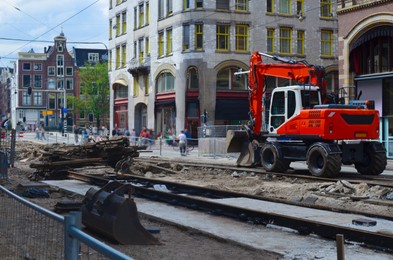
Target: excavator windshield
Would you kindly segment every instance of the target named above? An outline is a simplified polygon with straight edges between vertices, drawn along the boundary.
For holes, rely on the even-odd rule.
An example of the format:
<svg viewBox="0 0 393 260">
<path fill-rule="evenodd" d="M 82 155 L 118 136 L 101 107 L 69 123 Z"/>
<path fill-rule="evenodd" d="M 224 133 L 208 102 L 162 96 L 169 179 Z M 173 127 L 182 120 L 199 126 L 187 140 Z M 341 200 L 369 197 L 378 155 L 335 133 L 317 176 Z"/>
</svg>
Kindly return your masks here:
<svg viewBox="0 0 393 260">
<path fill-rule="evenodd" d="M 302 104 L 303 108 L 312 108 L 316 105 L 322 104 L 320 102 L 320 98 L 319 91 L 313 90 L 302 90 L 301 92 L 302 100 Z"/>
</svg>

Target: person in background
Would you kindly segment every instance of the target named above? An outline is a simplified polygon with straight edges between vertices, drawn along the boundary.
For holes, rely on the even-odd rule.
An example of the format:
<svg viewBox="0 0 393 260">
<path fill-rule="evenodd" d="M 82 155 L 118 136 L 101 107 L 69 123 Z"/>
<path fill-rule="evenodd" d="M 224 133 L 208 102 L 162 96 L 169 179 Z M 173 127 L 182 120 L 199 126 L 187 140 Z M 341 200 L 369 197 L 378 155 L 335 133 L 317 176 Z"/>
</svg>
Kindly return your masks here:
<svg viewBox="0 0 393 260">
<path fill-rule="evenodd" d="M 131 134 L 131 141 L 134 146 L 136 143 L 136 133 L 135 129 L 132 129 L 130 136 Z"/>
<path fill-rule="evenodd" d="M 41 140 L 39 139 L 41 139 L 40 134 L 40 128 L 38 126 L 35 128 L 35 132 L 36 134 L 35 139 Z"/>
<path fill-rule="evenodd" d="M 44 140 L 46 140 L 45 133 L 45 129 L 42 125 L 41 127 L 41 138 L 39 139 Z"/>
<path fill-rule="evenodd" d="M 79 142 L 79 129 L 75 124 L 73 127 L 74 139 L 74 140 L 76 146 Z"/>
<path fill-rule="evenodd" d="M 186 156 L 186 147 L 187 139 L 186 135 L 185 135 L 183 130 L 182 130 L 179 135 L 178 137 L 179 143 L 180 152 L 181 156 Z"/>
</svg>

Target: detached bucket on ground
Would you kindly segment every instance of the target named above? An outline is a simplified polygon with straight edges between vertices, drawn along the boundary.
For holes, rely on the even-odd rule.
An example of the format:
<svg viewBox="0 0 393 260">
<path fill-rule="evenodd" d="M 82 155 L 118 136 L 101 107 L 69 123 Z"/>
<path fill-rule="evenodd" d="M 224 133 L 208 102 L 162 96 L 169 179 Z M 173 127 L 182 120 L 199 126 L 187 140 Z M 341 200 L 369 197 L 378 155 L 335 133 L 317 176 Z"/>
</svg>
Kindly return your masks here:
<svg viewBox="0 0 393 260">
<path fill-rule="evenodd" d="M 81 208 L 82 214 L 82 222 L 86 227 L 111 239 L 121 244 L 127 245 L 131 244 L 138 245 L 151 245 L 160 244 L 158 240 L 147 231 L 140 223 L 136 205 L 131 196 L 133 192 L 133 188 L 131 184 L 122 184 L 115 181 L 109 183 L 99 190 L 91 188 L 86 192 L 84 202 Z"/>
</svg>

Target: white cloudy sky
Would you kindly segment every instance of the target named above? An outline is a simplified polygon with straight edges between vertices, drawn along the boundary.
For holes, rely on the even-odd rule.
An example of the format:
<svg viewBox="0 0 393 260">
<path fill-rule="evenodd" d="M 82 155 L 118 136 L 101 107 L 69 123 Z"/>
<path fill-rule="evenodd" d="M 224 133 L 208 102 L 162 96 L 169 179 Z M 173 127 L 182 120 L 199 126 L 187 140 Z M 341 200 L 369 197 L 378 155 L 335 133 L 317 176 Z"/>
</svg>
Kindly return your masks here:
<svg viewBox="0 0 393 260">
<path fill-rule="evenodd" d="M 89 45 L 70 43 L 68 42 L 104 42 L 107 46 L 108 32 L 108 0 L 69 0 L 65 1 L 57 0 L 0 0 L 0 67 L 9 66 L 11 62 L 15 61 L 18 52 L 26 52 L 32 48 L 38 53 L 42 53 L 44 47 L 52 45 L 54 37 L 60 34 L 62 29 L 68 41 L 67 47 L 69 51 L 73 46 L 91 48 L 105 48 L 103 44 Z M 17 39 L 27 40 L 29 41 L 20 41 Z"/>
</svg>

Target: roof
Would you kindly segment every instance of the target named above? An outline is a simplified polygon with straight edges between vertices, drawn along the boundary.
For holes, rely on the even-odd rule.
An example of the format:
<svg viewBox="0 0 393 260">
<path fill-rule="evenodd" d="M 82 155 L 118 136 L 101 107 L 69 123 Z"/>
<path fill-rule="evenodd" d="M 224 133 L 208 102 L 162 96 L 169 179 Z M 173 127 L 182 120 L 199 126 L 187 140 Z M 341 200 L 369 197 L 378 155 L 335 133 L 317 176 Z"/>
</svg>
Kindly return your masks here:
<svg viewBox="0 0 393 260">
<path fill-rule="evenodd" d="M 98 54 L 99 60 L 100 62 L 104 61 L 108 61 L 108 50 L 106 49 L 98 49 L 88 48 L 90 49 L 76 48 L 74 46 L 73 50 L 74 60 L 74 66 L 81 67 L 83 67 L 88 63 L 93 61 L 89 61 L 89 55 L 94 53 Z"/>
</svg>

